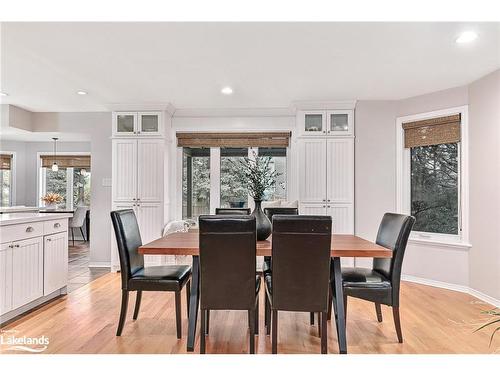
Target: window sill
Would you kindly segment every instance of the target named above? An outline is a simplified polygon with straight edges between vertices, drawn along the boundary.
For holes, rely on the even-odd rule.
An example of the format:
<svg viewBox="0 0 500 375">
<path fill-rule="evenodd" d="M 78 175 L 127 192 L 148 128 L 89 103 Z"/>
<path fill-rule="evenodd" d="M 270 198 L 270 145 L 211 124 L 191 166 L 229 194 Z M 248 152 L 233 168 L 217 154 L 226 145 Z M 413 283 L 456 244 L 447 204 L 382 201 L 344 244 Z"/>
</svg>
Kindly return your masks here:
<svg viewBox="0 0 500 375">
<path fill-rule="evenodd" d="M 412 237 L 414 238 L 410 238 L 408 242 L 411 244 L 422 245 L 427 245 L 435 247 L 442 247 L 461 250 L 468 250 L 473 246 L 469 243 L 456 241 L 443 241 L 432 239 L 428 239 L 418 238 Z"/>
</svg>

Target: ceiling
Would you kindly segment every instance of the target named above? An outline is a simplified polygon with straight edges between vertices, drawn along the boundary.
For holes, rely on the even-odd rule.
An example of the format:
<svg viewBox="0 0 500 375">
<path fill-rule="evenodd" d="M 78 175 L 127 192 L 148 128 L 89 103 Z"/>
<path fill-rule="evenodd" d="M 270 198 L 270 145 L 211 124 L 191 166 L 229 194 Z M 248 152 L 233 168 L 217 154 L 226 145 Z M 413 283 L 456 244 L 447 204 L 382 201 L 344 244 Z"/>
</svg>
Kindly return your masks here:
<svg viewBox="0 0 500 375">
<path fill-rule="evenodd" d="M 2 103 L 14 104 L 33 111 L 106 111 L 115 103 L 170 103 L 177 108 L 283 108 L 298 100 L 379 100 L 400 99 L 466 84 L 500 67 L 500 23 L 3 23 L 1 33 L 1 90 L 10 96 L 0 98 Z M 454 41 L 460 31 L 475 30 L 480 36 L 474 43 L 459 46 Z M 234 94 L 226 97 L 219 92 L 226 85 L 233 87 Z M 76 95 L 77 90 L 86 90 L 88 95 Z"/>
</svg>

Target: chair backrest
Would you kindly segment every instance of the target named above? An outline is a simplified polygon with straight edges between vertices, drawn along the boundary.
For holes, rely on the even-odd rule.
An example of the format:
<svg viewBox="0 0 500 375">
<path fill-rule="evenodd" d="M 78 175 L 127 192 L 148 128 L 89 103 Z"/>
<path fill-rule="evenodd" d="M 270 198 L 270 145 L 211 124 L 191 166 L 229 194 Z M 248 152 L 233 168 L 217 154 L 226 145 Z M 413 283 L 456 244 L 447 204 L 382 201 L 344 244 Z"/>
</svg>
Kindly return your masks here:
<svg viewBox="0 0 500 375">
<path fill-rule="evenodd" d="M 216 208 L 215 214 L 218 215 L 250 215 L 251 211 L 250 208 Z"/>
<path fill-rule="evenodd" d="M 377 235 L 376 243 L 387 248 L 393 249 L 393 254 L 392 258 L 374 258 L 373 263 L 373 269 L 387 277 L 391 282 L 395 295 L 399 295 L 399 288 L 403 259 L 408 239 L 415 221 L 415 217 L 400 214 L 390 213 L 386 213 L 383 217 Z"/>
<path fill-rule="evenodd" d="M 73 216 L 69 224 L 70 227 L 78 228 L 83 226 L 86 216 L 87 210 L 88 212 L 88 207 L 80 206 L 78 206 L 74 212 Z"/>
<path fill-rule="evenodd" d="M 273 220 L 272 245 L 272 260 L 273 264 L 272 281 L 273 307 L 279 310 L 319 312 L 328 310 L 328 302 L 332 221 L 330 216 L 308 216 L 274 215 Z"/>
<path fill-rule="evenodd" d="M 288 207 L 269 207 L 264 209 L 264 213 L 268 218 L 272 225 L 272 219 L 274 215 L 298 215 L 298 208 Z"/>
<path fill-rule="evenodd" d="M 134 273 L 144 267 L 144 256 L 138 253 L 138 249 L 142 244 L 140 233 L 136 217 L 134 211 L 131 209 L 111 211 L 111 217 L 114 229 L 118 250 L 120 262 L 122 282 L 122 289 L 128 289 L 128 282 Z"/>
<path fill-rule="evenodd" d="M 255 305 L 256 271 L 256 222 L 255 217 L 244 215 L 233 216 L 211 215 L 200 215 L 199 220 L 199 240 L 201 304 L 201 309 L 217 309 L 246 310 L 253 309 Z"/>
</svg>

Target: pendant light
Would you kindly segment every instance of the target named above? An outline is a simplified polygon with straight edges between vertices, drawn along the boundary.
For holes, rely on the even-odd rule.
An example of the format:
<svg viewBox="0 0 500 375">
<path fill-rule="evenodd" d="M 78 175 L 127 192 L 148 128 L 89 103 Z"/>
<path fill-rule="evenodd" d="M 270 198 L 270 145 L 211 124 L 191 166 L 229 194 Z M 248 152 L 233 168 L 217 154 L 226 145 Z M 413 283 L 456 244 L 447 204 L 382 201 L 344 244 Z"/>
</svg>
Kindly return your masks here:
<svg viewBox="0 0 500 375">
<path fill-rule="evenodd" d="M 53 163 L 51 169 L 52 171 L 57 172 L 59 169 L 58 165 L 56 161 L 56 141 L 59 139 L 55 137 L 51 139 L 55 140 L 54 141 L 54 152 Z"/>
</svg>

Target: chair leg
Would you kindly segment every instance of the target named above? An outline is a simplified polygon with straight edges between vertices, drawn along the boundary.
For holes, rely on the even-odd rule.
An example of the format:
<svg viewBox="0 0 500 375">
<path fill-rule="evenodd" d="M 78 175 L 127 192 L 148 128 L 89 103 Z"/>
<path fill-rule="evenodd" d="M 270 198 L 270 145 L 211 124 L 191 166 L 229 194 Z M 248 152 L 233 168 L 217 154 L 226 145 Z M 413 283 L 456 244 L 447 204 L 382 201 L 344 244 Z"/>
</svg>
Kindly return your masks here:
<svg viewBox="0 0 500 375">
<path fill-rule="evenodd" d="M 333 294 L 330 286 L 329 288 L 329 292 L 328 305 L 327 316 L 327 320 L 331 320 L 332 311 L 333 299 Z"/>
<path fill-rule="evenodd" d="M 83 231 L 82 227 L 79 228 L 84 242 L 86 242 L 86 241 Z"/>
<path fill-rule="evenodd" d="M 321 354 L 327 354 L 328 350 L 328 344 L 327 346 L 328 340 L 327 342 L 328 337 L 327 328 L 327 314 L 329 313 L 322 312 L 321 315 Z"/>
<path fill-rule="evenodd" d="M 375 306 L 377 318 L 378 322 L 382 322 L 383 321 L 382 310 L 381 312 L 381 307 L 380 303 L 375 303 Z"/>
<path fill-rule="evenodd" d="M 72 226 L 71 230 L 72 238 L 72 244 L 73 248 L 75 246 L 74 235 L 74 229 Z"/>
<path fill-rule="evenodd" d="M 210 310 L 205 310 L 206 312 L 205 311 L 206 319 L 206 325 L 205 334 L 208 335 L 209 335 L 210 316 Z"/>
<path fill-rule="evenodd" d="M 138 290 L 136 293 L 135 310 L 134 308 L 133 320 L 137 320 L 138 315 L 140 308 L 141 301 L 142 295 L 142 291 Z"/>
<path fill-rule="evenodd" d="M 344 314 L 345 324 L 346 326 L 347 318 L 347 294 L 344 293 L 343 299 L 344 303 Z"/>
<path fill-rule="evenodd" d="M 266 335 L 270 335 L 271 333 L 271 309 L 270 302 L 267 295 L 265 297 L 265 317 L 267 322 L 266 325 Z"/>
<path fill-rule="evenodd" d="M 314 325 L 315 320 L 314 316 L 314 312 L 310 312 L 310 325 Z"/>
<path fill-rule="evenodd" d="M 189 319 L 190 302 L 190 298 L 191 282 L 192 281 L 188 280 L 186 286 L 186 296 L 187 304 L 186 302 L 187 308 L 187 315 Z"/>
<path fill-rule="evenodd" d="M 392 306 L 393 312 L 393 314 L 395 325 L 396 330 L 398 338 L 399 343 L 403 343 L 403 339 L 401 326 L 399 310 L 399 307 Z"/>
<path fill-rule="evenodd" d="M 182 338 L 182 329 L 181 308 L 181 292 L 176 290 L 175 295 L 175 302 L 176 318 L 176 322 L 177 338 L 180 339 Z"/>
<path fill-rule="evenodd" d="M 250 354 L 255 354 L 255 322 L 256 316 L 255 318 L 256 311 L 255 309 L 247 311 L 249 312 L 250 334 L 250 344 L 249 342 L 250 348 Z"/>
<path fill-rule="evenodd" d="M 321 330 L 322 326 L 321 313 L 318 312 L 318 337 L 321 337 L 321 332 L 322 334 Z"/>
<path fill-rule="evenodd" d="M 277 354 L 277 343 L 278 331 L 277 333 L 278 327 L 278 311 L 273 309 L 272 312 L 272 320 L 271 318 L 272 324 L 272 354 Z"/>
<path fill-rule="evenodd" d="M 257 294 L 256 301 L 255 310 L 254 314 L 255 314 L 254 320 L 255 324 L 254 329 L 254 333 L 257 335 L 259 335 L 259 298 Z"/>
<path fill-rule="evenodd" d="M 116 336 L 121 336 L 122 331 L 125 323 L 128 304 L 128 302 L 129 292 L 125 290 L 122 290 L 122 297 L 121 308 L 118 327 L 117 329 Z"/>
<path fill-rule="evenodd" d="M 206 351 L 205 344 L 205 334 L 206 328 L 205 330 L 206 320 L 206 311 L 202 309 L 201 311 L 200 318 L 201 322 L 200 333 L 200 354 L 205 354 L 205 349 Z"/>
</svg>

